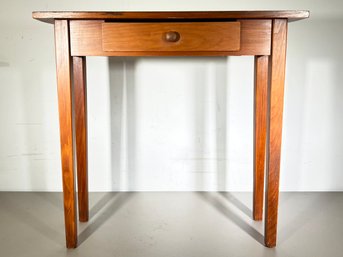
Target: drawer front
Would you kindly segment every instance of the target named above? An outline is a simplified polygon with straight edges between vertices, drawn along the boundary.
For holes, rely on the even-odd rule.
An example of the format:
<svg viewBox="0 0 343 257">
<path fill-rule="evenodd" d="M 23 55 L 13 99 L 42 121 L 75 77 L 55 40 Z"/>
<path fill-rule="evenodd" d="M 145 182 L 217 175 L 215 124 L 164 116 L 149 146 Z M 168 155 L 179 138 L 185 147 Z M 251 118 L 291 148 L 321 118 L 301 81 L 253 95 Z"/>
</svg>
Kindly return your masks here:
<svg viewBox="0 0 343 257">
<path fill-rule="evenodd" d="M 116 23 L 104 22 L 102 25 L 102 47 L 103 51 L 132 51 L 136 52 L 145 51 L 161 51 L 166 52 L 170 51 L 179 52 L 214 51 L 240 51 L 240 31 L 241 29 L 240 22 L 195 22 L 191 23 L 187 22 L 171 23 Z"/>
</svg>

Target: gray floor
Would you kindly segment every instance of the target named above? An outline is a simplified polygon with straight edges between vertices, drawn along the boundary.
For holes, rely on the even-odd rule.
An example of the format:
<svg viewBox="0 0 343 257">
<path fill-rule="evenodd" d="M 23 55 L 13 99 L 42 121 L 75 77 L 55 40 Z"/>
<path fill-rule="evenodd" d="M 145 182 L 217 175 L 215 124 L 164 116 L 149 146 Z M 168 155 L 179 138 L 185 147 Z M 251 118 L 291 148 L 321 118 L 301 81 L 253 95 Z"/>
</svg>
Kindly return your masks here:
<svg viewBox="0 0 343 257">
<path fill-rule="evenodd" d="M 81 256 L 104 257 L 108 256 L 125 257 L 170 257 L 261 256 L 312 256 L 343 256 L 343 193 L 282 193 L 280 198 L 278 247 L 273 250 L 263 247 L 263 223 L 251 221 L 251 193 L 166 193 L 91 193 L 90 221 L 79 225 L 79 248 L 72 250 L 65 250 L 62 193 L 0 193 L 0 257 L 23 256 Z"/>
</svg>

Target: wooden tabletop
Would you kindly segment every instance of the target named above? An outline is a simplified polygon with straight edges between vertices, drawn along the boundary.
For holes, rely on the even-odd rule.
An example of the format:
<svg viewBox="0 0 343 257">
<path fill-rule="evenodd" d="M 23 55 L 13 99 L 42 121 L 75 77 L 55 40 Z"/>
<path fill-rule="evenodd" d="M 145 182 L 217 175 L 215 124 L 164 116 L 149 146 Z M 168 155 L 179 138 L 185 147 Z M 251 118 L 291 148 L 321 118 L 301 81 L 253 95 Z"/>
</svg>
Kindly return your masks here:
<svg viewBox="0 0 343 257">
<path fill-rule="evenodd" d="M 44 22 L 53 23 L 55 19 L 82 20 L 130 20 L 134 21 L 151 20 L 209 20 L 232 19 L 274 19 L 272 18 L 287 19 L 293 21 L 308 18 L 309 16 L 309 11 L 299 10 L 279 10 L 277 11 L 215 11 L 205 12 L 201 11 L 189 12 L 121 12 L 75 11 L 36 11 L 31 14 L 33 18 Z"/>
</svg>

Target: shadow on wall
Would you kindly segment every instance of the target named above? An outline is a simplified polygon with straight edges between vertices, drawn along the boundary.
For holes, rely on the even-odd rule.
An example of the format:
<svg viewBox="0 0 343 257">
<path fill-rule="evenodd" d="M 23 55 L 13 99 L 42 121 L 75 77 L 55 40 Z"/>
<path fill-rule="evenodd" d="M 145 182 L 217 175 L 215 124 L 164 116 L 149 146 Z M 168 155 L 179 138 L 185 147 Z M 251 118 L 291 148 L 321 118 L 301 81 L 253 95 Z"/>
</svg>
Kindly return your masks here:
<svg viewBox="0 0 343 257">
<path fill-rule="evenodd" d="M 60 176 L 59 146 L 58 124 L 56 84 L 55 65 L 52 45 L 49 41 L 45 30 L 26 28 L 22 23 L 19 27 L 12 23 L 5 24 L 1 29 L 0 58 L 0 115 L 2 119 L 0 142 L 0 190 L 7 191 L 40 191 L 59 190 L 61 184 L 61 180 L 56 181 Z"/>
<path fill-rule="evenodd" d="M 46 178 L 49 176 L 49 165 L 52 161 L 50 150 L 50 145 L 47 139 L 50 132 L 44 129 L 49 127 L 45 119 L 46 112 L 49 107 L 48 103 L 43 99 L 48 95 L 47 90 L 48 87 L 55 89 L 54 85 L 49 86 L 43 83 L 42 83 L 44 75 L 39 76 L 39 69 L 27 69 L 23 66 L 20 78 L 21 80 L 21 88 L 20 92 L 17 96 L 20 100 L 19 105 L 23 108 L 17 118 L 14 131 L 18 133 L 17 137 L 20 141 L 17 147 L 21 151 L 18 155 L 14 155 L 12 159 L 21 159 L 22 164 L 21 176 L 27 177 L 26 181 L 25 190 L 35 190 L 40 191 L 45 190 L 49 190 L 49 185 Z"/>
<path fill-rule="evenodd" d="M 111 158 L 112 190 L 146 190 L 142 186 L 149 179 L 154 182 L 146 187 L 153 189 L 165 188 L 165 190 L 231 190 L 232 175 L 241 172 L 231 168 L 233 162 L 240 162 L 240 158 L 252 153 L 252 148 L 241 151 L 234 158 L 230 157 L 241 146 L 232 142 L 233 136 L 242 137 L 236 131 L 243 128 L 238 124 L 232 123 L 233 113 L 231 102 L 237 98 L 232 96 L 232 91 L 237 89 L 237 84 L 233 85 L 228 78 L 237 75 L 225 67 L 231 62 L 231 58 L 180 58 L 169 58 L 163 62 L 158 58 L 109 58 L 110 75 L 111 121 Z M 312 19 L 290 24 L 285 101 L 284 132 L 281 183 L 281 190 L 342 190 L 343 174 L 341 170 L 343 163 L 343 117 L 341 113 L 343 106 L 343 71 L 341 46 L 343 45 L 342 20 Z M 18 92 L 8 97 L 8 104 L 15 102 L 18 117 L 9 125 L 8 146 L 20 145 L 20 149 L 12 147 L 23 156 L 16 161 L 7 157 L 6 164 L 21 167 L 26 167 L 27 171 L 23 176 L 27 176 L 27 190 L 51 190 L 51 185 L 56 184 L 55 176 L 46 176 L 59 162 L 58 154 L 59 148 L 50 149 L 54 144 L 48 141 L 57 137 L 50 136 L 53 127 L 42 125 L 53 120 L 58 121 L 58 116 L 51 117 L 51 110 L 55 110 L 49 100 L 53 99 L 57 106 L 57 95 L 55 87 L 53 66 L 45 68 L 46 63 L 53 62 L 51 58 L 45 57 L 43 62 L 32 62 L 32 68 L 27 70 L 28 62 L 19 63 L 11 62 L 11 66 L 18 74 L 19 83 L 10 76 L 9 83 L 16 84 Z M 167 87 L 169 96 L 156 104 L 154 114 L 145 111 L 146 117 L 140 117 L 136 112 L 141 113 L 137 91 L 142 84 L 137 78 L 138 64 L 154 61 L 158 67 L 170 63 L 179 70 L 165 70 L 159 87 L 149 88 L 149 94 Z M 166 148 L 144 149 L 150 136 L 140 133 L 142 125 L 136 123 L 152 115 L 161 115 L 166 112 L 176 124 L 165 122 L 170 128 L 163 130 L 156 124 L 152 124 L 152 131 L 162 131 L 167 139 L 163 139 L 160 133 L 149 146 L 165 144 Z M 2 175 L 9 177 L 8 184 L 15 184 L 13 174 L 8 171 L 2 171 Z M 150 155 L 151 162 L 157 161 L 159 165 L 140 163 Z M 186 107 L 185 101 L 190 102 L 184 116 L 179 107 Z M 187 69 L 186 81 L 182 81 L 183 68 Z M 245 167 L 252 173 L 252 163 L 246 163 Z M 178 100 L 174 107 L 167 104 L 174 99 Z M 8 69 L 7 63 L 0 63 L 2 69 Z M 25 128 L 15 135 L 16 129 L 24 126 Z M 159 150 L 163 150 L 164 159 L 160 159 Z M 154 101 L 150 97 L 145 97 L 144 101 Z M 192 117 L 187 122 L 181 117 Z M 11 150 L 6 150 L 6 155 L 12 155 Z M 181 81 L 173 82 L 175 75 Z M 190 92 L 194 92 L 193 96 L 186 99 Z M 184 127 L 188 132 L 180 132 Z M 19 46 L 17 54 L 21 54 Z M 179 124 L 188 123 L 183 127 Z M 169 77 L 168 72 L 174 75 Z M 187 88 L 181 89 L 187 84 Z"/>
<path fill-rule="evenodd" d="M 239 115 L 238 111 L 229 109 L 235 97 L 231 95 L 239 83 L 231 86 L 227 77 L 236 75 L 227 68 L 232 58 L 166 58 L 163 62 L 158 58 L 109 58 L 110 73 L 112 168 L 112 190 L 145 190 L 143 177 L 152 174 L 144 170 L 146 162 L 142 161 L 145 156 L 140 137 L 148 135 L 139 133 L 143 119 L 140 115 L 142 106 L 138 105 L 142 83 L 137 78 L 137 73 L 141 68 L 140 64 L 152 61 L 162 66 L 167 62 L 177 67 L 183 63 L 194 65 L 194 69 L 189 68 L 188 81 L 192 93 L 192 99 L 188 99 L 192 105 L 193 112 L 185 111 L 187 115 L 192 114 L 187 128 L 192 141 L 184 144 L 185 148 L 177 156 L 174 143 L 167 146 L 170 152 L 169 159 L 155 161 L 158 163 L 165 162 L 167 167 L 157 165 L 150 168 L 155 170 L 154 176 L 159 176 L 160 185 L 165 184 L 165 190 L 216 190 L 221 191 L 232 190 L 228 168 L 232 173 L 241 172 L 235 168 L 231 170 L 232 162 L 241 162 L 246 155 L 252 155 L 252 146 L 244 152 L 240 151 L 234 158 L 228 156 L 240 147 L 231 141 L 231 137 L 242 137 L 237 128 L 232 131 L 229 127 L 240 125 L 230 123 L 232 116 Z M 338 190 L 343 189 L 339 183 L 343 178 L 339 167 L 343 166 L 343 137 L 340 132 L 343 127 L 343 116 L 339 114 L 343 104 L 341 100 L 343 93 L 342 79 L 343 69 L 341 63 L 343 38 L 341 28 L 342 20 L 321 20 L 311 19 L 297 23 L 290 23 L 285 98 L 284 131 L 281 186 L 281 190 Z M 165 82 L 153 88 L 148 88 L 153 91 L 159 91 L 163 86 L 171 88 L 169 80 L 174 80 L 175 90 L 181 90 L 176 84 L 183 83 L 174 78 L 183 78 L 174 70 L 170 70 L 170 76 L 164 76 Z M 177 120 L 175 126 L 171 126 L 163 132 L 165 137 L 172 137 L 180 127 Z M 246 162 L 244 167 L 251 167 L 248 174 L 252 174 L 252 164 Z M 154 107 L 163 110 L 162 103 Z M 166 115 L 173 115 L 168 107 Z M 159 153 L 149 159 L 159 158 Z M 144 101 L 155 101 L 148 97 Z M 165 174 L 165 180 L 161 179 L 161 174 Z M 180 100 L 176 105 L 183 105 Z M 165 143 L 169 140 L 160 140 Z M 246 86 L 243 82 L 240 86 Z M 153 184 L 152 189 L 157 188 Z M 174 99 L 173 93 L 170 98 Z"/>
<path fill-rule="evenodd" d="M 7 62 L 0 61 L 0 67 L 9 67 L 9 63 Z"/>
<path fill-rule="evenodd" d="M 342 98 L 343 94 L 343 67 L 342 63 L 343 53 L 341 49 L 343 42 L 343 19 L 336 20 L 317 19 L 313 18 L 295 24 L 291 23 L 289 27 L 289 40 L 285 97 L 284 138 L 282 166 L 281 189 L 293 191 L 324 190 L 342 190 L 343 173 L 340 171 L 343 164 L 343 137 L 341 132 L 343 128 L 343 117 L 341 113 L 343 106 Z"/>
<path fill-rule="evenodd" d="M 227 58 L 202 58 L 175 57 L 159 58 L 113 58 L 109 58 L 110 80 L 111 145 L 112 181 L 112 190 L 131 191 L 141 190 L 150 185 L 144 185 L 144 176 L 159 174 L 164 177 L 165 186 L 160 186 L 161 190 L 170 190 L 177 190 L 183 187 L 187 190 L 204 190 L 209 189 L 222 191 L 226 190 L 226 152 L 227 138 L 226 134 L 227 98 Z M 158 79 L 151 77 L 153 87 L 148 88 L 137 80 L 137 69 L 137 65 L 141 62 L 153 62 L 157 65 L 167 63 L 171 65 L 171 69 L 166 71 L 168 75 L 162 74 Z M 183 64 L 187 67 L 196 66 L 190 70 L 191 80 L 187 78 L 186 85 L 183 89 L 183 83 L 178 80 L 182 75 Z M 156 135 L 138 131 L 147 129 L 145 119 L 153 130 L 159 127 L 167 126 L 163 131 Z M 179 121 L 191 116 L 191 120 L 186 121 L 186 129 L 191 131 L 182 133 L 178 139 L 178 132 L 184 125 L 178 126 Z M 147 156 L 152 162 L 156 161 L 156 166 L 152 167 L 153 171 L 144 170 L 150 165 L 140 155 L 147 157 L 146 153 L 152 153 Z M 173 137 L 179 141 L 186 134 L 191 135 L 188 142 L 180 143 L 173 141 Z M 153 109 L 148 110 L 143 103 L 152 101 Z M 146 149 L 141 148 L 142 143 L 138 146 L 137 140 L 144 141 Z M 154 146 L 154 142 L 159 143 L 165 142 L 164 146 Z M 180 110 L 179 105 L 184 106 L 188 109 Z M 164 125 L 157 124 L 160 120 L 165 121 Z M 160 96 L 172 99 L 155 99 Z M 140 90 L 151 90 L 146 94 Z M 183 178 L 188 182 L 179 182 Z M 176 166 L 175 170 L 168 165 Z M 173 161 L 181 165 L 172 164 Z M 174 102 L 170 105 L 169 100 Z M 159 160 L 153 158 L 163 158 Z"/>
<path fill-rule="evenodd" d="M 111 124 L 111 158 L 112 168 L 111 172 L 112 178 L 112 190 L 116 191 L 117 190 L 130 191 L 135 190 L 136 170 L 136 161 L 135 124 L 136 120 L 135 105 L 135 78 L 134 74 L 136 58 L 109 58 L 110 80 L 110 102 Z"/>
</svg>

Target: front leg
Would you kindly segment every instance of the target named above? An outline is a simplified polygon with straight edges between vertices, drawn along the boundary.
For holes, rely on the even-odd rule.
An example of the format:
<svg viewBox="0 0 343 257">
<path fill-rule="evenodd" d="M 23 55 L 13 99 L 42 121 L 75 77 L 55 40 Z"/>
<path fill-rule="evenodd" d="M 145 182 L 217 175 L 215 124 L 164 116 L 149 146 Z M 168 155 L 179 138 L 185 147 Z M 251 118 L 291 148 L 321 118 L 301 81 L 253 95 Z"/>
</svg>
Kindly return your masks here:
<svg viewBox="0 0 343 257">
<path fill-rule="evenodd" d="M 270 89 L 269 118 L 267 144 L 267 173 L 266 182 L 265 225 L 265 243 L 267 247 L 276 247 L 277 229 L 278 203 L 279 191 L 280 158 L 281 152 L 282 126 L 284 94 L 285 69 L 286 57 L 287 25 L 287 19 L 274 19 L 272 27 L 272 53 L 270 57 L 269 75 Z"/>
<path fill-rule="evenodd" d="M 55 20 L 55 39 L 57 74 L 58 101 L 59 109 L 60 138 L 63 185 L 64 208 L 65 222 L 66 244 L 67 248 L 75 248 L 77 245 L 77 222 L 76 215 L 75 192 L 74 163 L 74 156 L 72 114 L 72 102 L 71 65 L 71 59 L 69 45 L 69 22 L 66 20 Z"/>
</svg>

